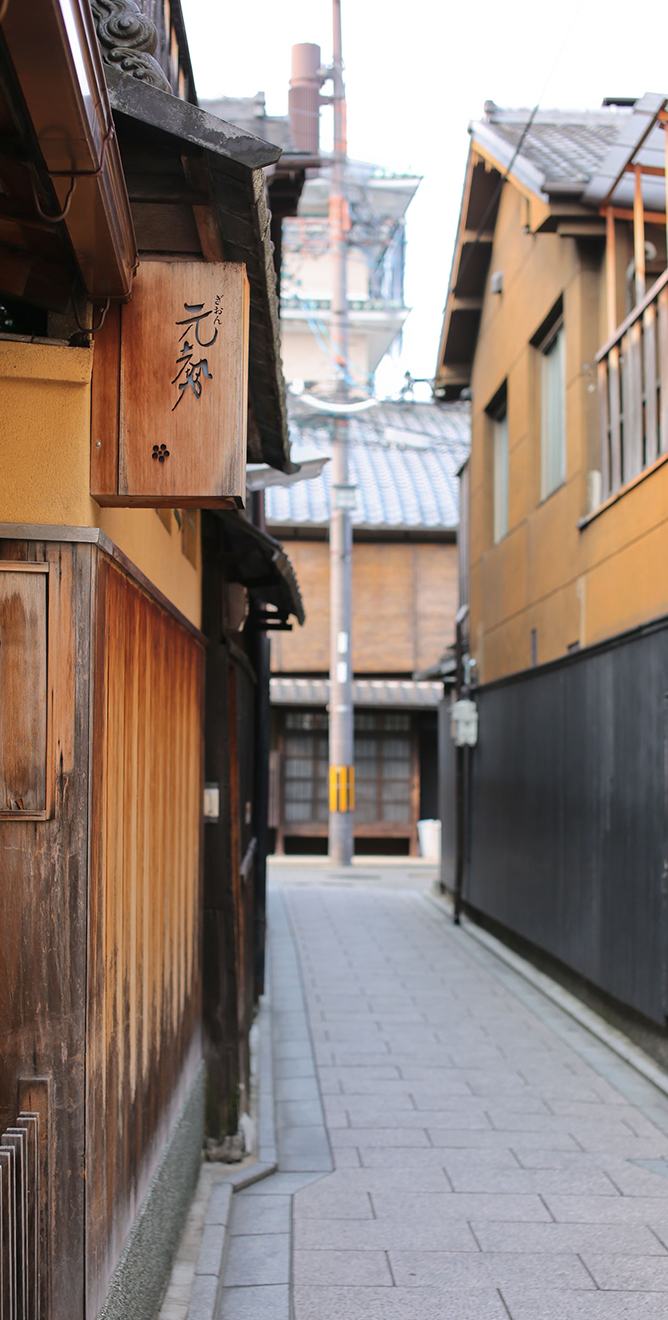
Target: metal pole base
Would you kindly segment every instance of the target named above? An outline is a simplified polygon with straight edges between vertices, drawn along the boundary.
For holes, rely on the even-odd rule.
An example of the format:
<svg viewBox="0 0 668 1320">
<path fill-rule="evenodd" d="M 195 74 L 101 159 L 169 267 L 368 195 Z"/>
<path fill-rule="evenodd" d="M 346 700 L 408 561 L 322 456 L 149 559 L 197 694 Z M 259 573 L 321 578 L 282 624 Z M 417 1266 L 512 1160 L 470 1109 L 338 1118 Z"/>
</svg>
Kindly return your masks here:
<svg viewBox="0 0 668 1320">
<path fill-rule="evenodd" d="M 329 840 L 328 853 L 330 861 L 334 864 L 340 866 L 351 866 L 354 852 L 353 835 L 353 816 L 351 812 L 331 812 L 329 818 Z"/>
</svg>

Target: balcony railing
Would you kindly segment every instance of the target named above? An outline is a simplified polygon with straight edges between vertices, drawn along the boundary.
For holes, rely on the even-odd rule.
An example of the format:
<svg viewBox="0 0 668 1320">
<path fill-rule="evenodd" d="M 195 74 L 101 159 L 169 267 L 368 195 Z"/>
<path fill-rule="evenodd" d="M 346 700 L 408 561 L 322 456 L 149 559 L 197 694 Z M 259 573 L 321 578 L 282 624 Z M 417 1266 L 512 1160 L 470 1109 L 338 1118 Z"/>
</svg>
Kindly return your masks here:
<svg viewBox="0 0 668 1320">
<path fill-rule="evenodd" d="M 597 354 L 601 445 L 602 495 L 603 501 L 654 462 L 668 447 L 668 268 L 658 279 Z"/>
</svg>

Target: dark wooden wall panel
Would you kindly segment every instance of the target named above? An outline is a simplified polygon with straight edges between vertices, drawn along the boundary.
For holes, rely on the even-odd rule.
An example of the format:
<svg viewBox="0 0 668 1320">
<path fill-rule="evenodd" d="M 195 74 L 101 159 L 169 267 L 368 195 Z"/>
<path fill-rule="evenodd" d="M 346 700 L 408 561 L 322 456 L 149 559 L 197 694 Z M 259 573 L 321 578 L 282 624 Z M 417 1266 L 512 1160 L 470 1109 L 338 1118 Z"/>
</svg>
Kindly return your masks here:
<svg viewBox="0 0 668 1320">
<path fill-rule="evenodd" d="M 100 557 L 97 578 L 94 673 L 92 830 L 89 951 L 87 1121 L 87 1314 L 96 1315 L 177 1109 L 200 1058 L 200 886 L 204 653 L 202 644 L 108 559 Z"/>
<path fill-rule="evenodd" d="M 44 820 L 0 820 L 0 849 L 2 888 L 2 921 L 0 925 L 0 1020 L 4 1026 L 0 1061 L 0 1131 L 14 1123 L 21 1101 L 18 1087 L 29 1093 L 26 1078 L 45 1077 L 50 1091 L 49 1122 L 43 1135 L 50 1187 L 43 1209 L 42 1237 L 46 1250 L 43 1317 L 77 1317 L 83 1315 L 84 1132 L 86 912 L 88 817 L 90 606 L 93 548 L 89 545 L 7 541 L 0 543 L 0 559 L 49 564 L 48 703 L 51 711 L 52 733 L 46 770 L 53 792 L 53 818 Z M 4 689 L 0 695 L 5 720 L 8 694 Z"/>
<path fill-rule="evenodd" d="M 476 696 L 479 712 L 479 741 L 471 756 L 470 854 L 464 896 L 470 905 L 549 954 L 619 1002 L 664 1025 L 668 1011 L 668 900 L 665 865 L 668 824 L 668 621 L 664 621 L 545 666 L 479 689 Z"/>
</svg>

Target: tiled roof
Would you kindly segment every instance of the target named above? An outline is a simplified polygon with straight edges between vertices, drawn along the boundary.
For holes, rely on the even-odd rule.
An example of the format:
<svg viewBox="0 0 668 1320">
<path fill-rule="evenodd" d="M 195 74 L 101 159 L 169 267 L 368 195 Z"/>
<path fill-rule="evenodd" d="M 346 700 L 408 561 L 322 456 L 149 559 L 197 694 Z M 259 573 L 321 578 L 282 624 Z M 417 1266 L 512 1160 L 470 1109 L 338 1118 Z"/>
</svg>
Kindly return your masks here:
<svg viewBox="0 0 668 1320">
<path fill-rule="evenodd" d="M 520 160 L 531 168 L 540 184 L 551 181 L 564 184 L 571 181 L 581 189 L 597 171 L 609 150 L 615 143 L 629 116 L 627 112 L 611 107 L 598 110 L 544 110 L 537 113 L 522 145 Z M 502 110 L 488 102 L 484 121 L 474 121 L 471 126 L 472 137 L 493 149 L 497 144 L 501 165 L 509 164 L 531 115 L 530 109 Z"/>
<path fill-rule="evenodd" d="M 354 706 L 390 706 L 402 708 L 437 708 L 443 696 L 443 683 L 411 680 L 372 680 L 354 679 L 352 697 Z M 272 677 L 270 681 L 270 694 L 272 705 L 327 705 L 329 701 L 329 679 L 311 679 Z"/>
<path fill-rule="evenodd" d="M 468 453 L 470 441 L 470 406 L 463 402 L 442 405 L 405 402 L 380 404 L 366 412 L 348 417 L 349 462 L 349 482 L 357 487 L 357 506 L 351 517 L 357 527 L 454 529 L 458 523 L 459 482 L 456 475 Z M 324 525 L 330 520 L 331 466 L 328 462 L 319 477 L 284 487 L 274 486 L 265 491 L 267 522 L 279 529 L 281 525 Z M 290 424 L 293 460 L 332 452 L 333 419 L 315 411 L 306 401 L 290 398 Z"/>
</svg>

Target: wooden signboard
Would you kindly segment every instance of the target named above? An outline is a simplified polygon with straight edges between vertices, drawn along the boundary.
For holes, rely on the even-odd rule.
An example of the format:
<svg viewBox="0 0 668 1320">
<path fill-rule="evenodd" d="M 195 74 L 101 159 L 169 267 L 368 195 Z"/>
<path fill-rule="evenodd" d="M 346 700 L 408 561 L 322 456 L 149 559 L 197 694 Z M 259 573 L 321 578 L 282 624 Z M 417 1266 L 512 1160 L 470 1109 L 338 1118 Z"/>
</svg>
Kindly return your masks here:
<svg viewBox="0 0 668 1320">
<path fill-rule="evenodd" d="M 133 298 L 127 305 L 111 307 L 101 330 L 95 335 L 91 425 L 91 496 L 101 505 L 148 507 L 242 507 L 245 500 L 249 287 L 244 264 L 184 261 L 142 262 L 133 287 Z"/>
</svg>

